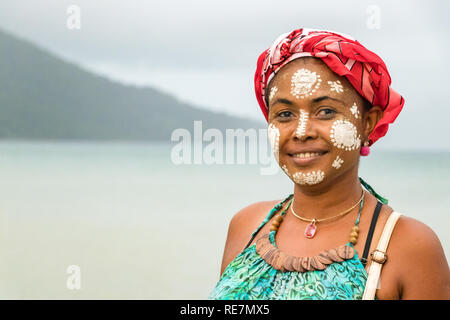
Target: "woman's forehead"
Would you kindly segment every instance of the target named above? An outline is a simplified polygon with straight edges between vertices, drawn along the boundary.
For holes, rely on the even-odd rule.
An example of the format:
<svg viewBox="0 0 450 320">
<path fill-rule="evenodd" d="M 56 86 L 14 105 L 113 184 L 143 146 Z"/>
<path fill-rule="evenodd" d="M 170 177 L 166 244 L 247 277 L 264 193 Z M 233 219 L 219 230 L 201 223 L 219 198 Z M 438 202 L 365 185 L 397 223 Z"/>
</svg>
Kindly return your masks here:
<svg viewBox="0 0 450 320">
<path fill-rule="evenodd" d="M 268 90 L 273 93 L 275 91 L 277 92 L 271 95 L 295 98 L 293 100 L 308 98 L 315 98 L 325 95 L 345 100 L 349 103 L 353 103 L 355 99 L 359 102 L 361 98 L 354 88 L 346 78 L 338 75 L 331 70 L 323 61 L 317 58 L 305 57 L 293 60 L 280 69 L 269 84 Z"/>
<path fill-rule="evenodd" d="M 333 72 L 321 59 L 309 57 L 303 57 L 294 60 L 290 62 L 281 68 L 274 77 L 271 82 L 270 86 L 277 84 L 279 86 L 284 83 L 290 85 L 291 80 L 294 73 L 301 69 L 305 69 L 311 72 L 314 72 L 319 75 L 323 79 L 330 80 L 334 81 L 344 79 L 346 80 L 345 77 L 342 77 Z"/>
</svg>

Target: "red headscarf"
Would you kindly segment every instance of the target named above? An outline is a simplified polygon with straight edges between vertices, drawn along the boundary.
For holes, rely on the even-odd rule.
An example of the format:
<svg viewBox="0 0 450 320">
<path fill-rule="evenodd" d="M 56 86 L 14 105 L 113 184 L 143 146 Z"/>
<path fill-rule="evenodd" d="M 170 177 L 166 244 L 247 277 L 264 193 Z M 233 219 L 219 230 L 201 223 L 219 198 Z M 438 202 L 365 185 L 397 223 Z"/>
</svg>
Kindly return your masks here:
<svg viewBox="0 0 450 320">
<path fill-rule="evenodd" d="M 387 133 L 389 124 L 393 123 L 403 107 L 405 99 L 390 87 L 391 79 L 385 64 L 379 56 L 367 49 L 351 37 L 340 33 L 327 31 L 301 28 L 280 36 L 269 49 L 265 50 L 258 58 L 254 80 L 256 97 L 266 119 L 268 121 L 268 108 L 265 102 L 265 88 L 274 75 L 287 63 L 297 58 L 308 56 L 320 58 L 334 72 L 340 76 L 345 76 L 360 95 L 373 105 L 380 106 L 383 110 L 383 116 L 378 122 L 369 137 L 370 145 Z"/>
</svg>

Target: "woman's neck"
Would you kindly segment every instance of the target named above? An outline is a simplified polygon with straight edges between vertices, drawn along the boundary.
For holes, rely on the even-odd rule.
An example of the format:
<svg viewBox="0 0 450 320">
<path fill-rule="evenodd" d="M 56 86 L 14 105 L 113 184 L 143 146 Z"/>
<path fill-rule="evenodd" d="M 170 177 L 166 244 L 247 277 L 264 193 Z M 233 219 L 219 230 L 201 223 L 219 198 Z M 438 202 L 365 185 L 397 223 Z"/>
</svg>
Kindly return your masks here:
<svg viewBox="0 0 450 320">
<path fill-rule="evenodd" d="M 308 219 L 324 219 L 335 216 L 340 213 L 352 207 L 361 197 L 363 189 L 359 180 L 357 167 L 356 170 L 350 170 L 346 173 L 342 174 L 332 181 L 324 181 L 325 185 L 311 186 L 306 187 L 295 184 L 294 191 L 294 200 L 292 204 L 295 212 L 302 217 Z"/>
</svg>

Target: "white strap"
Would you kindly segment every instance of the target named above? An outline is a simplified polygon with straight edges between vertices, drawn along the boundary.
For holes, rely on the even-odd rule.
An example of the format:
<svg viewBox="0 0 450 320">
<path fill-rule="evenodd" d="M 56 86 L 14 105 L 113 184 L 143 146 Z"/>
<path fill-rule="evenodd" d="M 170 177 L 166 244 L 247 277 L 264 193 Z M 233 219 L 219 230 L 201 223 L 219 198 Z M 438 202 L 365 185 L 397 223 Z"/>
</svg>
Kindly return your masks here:
<svg viewBox="0 0 450 320">
<path fill-rule="evenodd" d="M 371 254 L 371 263 L 366 284 L 365 290 L 363 295 L 362 300 L 373 300 L 377 289 L 382 266 L 387 259 L 386 251 L 392 232 L 397 221 L 401 214 L 402 213 L 392 212 L 387 221 L 377 247 Z"/>
</svg>

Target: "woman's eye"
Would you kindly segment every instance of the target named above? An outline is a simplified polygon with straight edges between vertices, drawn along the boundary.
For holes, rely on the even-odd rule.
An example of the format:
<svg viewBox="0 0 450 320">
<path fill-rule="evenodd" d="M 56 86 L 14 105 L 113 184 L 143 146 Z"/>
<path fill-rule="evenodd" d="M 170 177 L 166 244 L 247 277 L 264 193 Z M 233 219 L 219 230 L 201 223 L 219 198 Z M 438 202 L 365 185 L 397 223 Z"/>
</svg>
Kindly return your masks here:
<svg viewBox="0 0 450 320">
<path fill-rule="evenodd" d="M 277 117 L 282 118 L 287 118 L 291 116 L 292 114 L 292 112 L 288 111 L 282 111 L 284 112 L 280 112 L 277 116 Z"/>
<path fill-rule="evenodd" d="M 325 116 L 328 117 L 333 115 L 337 112 L 335 110 L 328 108 L 324 109 L 321 109 L 319 112 L 320 117 L 321 116 Z"/>
</svg>

